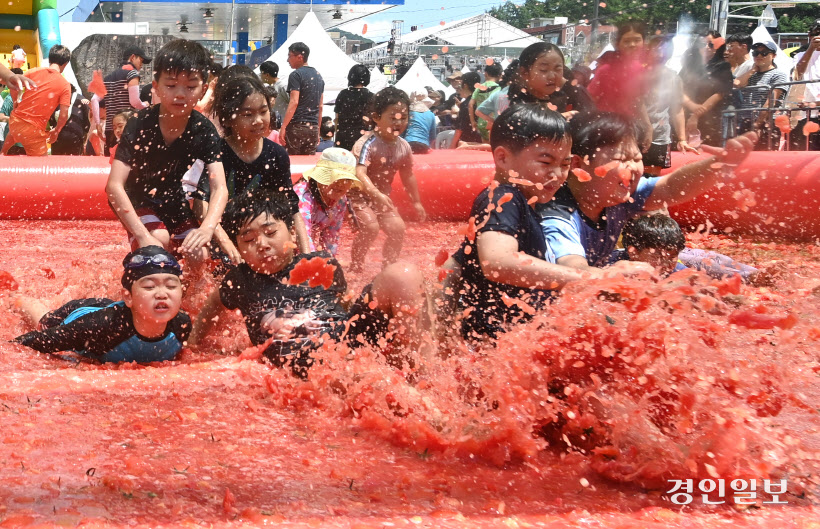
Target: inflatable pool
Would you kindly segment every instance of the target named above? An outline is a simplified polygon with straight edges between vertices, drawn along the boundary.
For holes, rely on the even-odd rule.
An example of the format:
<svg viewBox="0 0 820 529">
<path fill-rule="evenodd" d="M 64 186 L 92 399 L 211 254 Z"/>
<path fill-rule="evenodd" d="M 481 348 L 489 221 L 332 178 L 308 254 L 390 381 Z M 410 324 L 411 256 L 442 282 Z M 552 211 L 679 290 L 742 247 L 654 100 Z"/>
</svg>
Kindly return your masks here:
<svg viewBox="0 0 820 529">
<path fill-rule="evenodd" d="M 708 225 L 720 230 L 780 237 L 795 240 L 820 240 L 820 217 L 816 213 L 820 207 L 820 154 L 811 152 L 754 152 L 736 171 L 736 176 L 696 200 L 673 209 L 672 213 L 683 225 L 693 228 Z M 113 213 L 107 206 L 104 188 L 109 169 L 107 159 L 100 157 L 50 157 L 38 158 L 19 157 L 7 159 L 0 167 L 0 219 L 114 219 Z M 422 200 L 430 218 L 442 220 L 463 220 L 467 218 L 473 199 L 494 174 L 489 153 L 469 151 L 435 151 L 431 154 L 414 157 L 415 171 Z M 313 164 L 318 157 L 294 156 L 291 161 L 294 178 Z M 409 211 L 409 204 L 399 178 L 395 178 L 393 198 L 399 207 Z M 673 168 L 694 159 L 693 155 L 684 156 L 674 153 Z"/>
</svg>

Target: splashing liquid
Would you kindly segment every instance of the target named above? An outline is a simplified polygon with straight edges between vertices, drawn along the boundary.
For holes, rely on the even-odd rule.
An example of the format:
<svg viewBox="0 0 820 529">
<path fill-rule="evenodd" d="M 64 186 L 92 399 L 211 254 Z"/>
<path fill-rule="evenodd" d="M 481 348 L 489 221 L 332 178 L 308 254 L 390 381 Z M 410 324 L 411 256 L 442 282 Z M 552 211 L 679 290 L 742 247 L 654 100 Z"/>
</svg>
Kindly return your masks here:
<svg viewBox="0 0 820 529">
<path fill-rule="evenodd" d="M 292 527 L 476 527 L 617 525 L 625 527 L 713 527 L 721 522 L 736 527 L 809 526 L 818 519 L 816 481 L 820 441 L 817 402 L 820 299 L 810 280 L 818 276 L 819 247 L 737 240 L 699 233 L 697 246 L 720 251 L 752 265 L 779 257 L 793 273 L 770 288 L 752 288 L 687 272 L 662 281 L 610 280 L 571 285 L 549 309 L 490 344 L 473 345 L 454 338 L 400 370 L 387 364 L 381 351 L 325 344 L 307 382 L 238 355 L 250 345 L 238 315 L 223 315 L 201 353 L 185 352 L 178 361 L 161 365 L 95 365 L 50 357 L 0 341 L 0 527 L 75 525 L 168 527 L 199 523 L 252 526 L 287 522 Z M 128 249 L 119 225 L 111 222 L 0 222 L 7 243 L 0 247 L 0 268 L 19 284 L 19 291 L 0 290 L 0 336 L 6 340 L 27 330 L 11 308 L 16 292 L 37 297 L 53 308 L 75 297 L 104 296 L 119 299 L 120 261 Z M 430 281 L 437 276 L 436 253 L 457 246 L 457 224 L 409 225 L 403 256 L 421 266 Z M 745 510 L 731 505 L 730 479 L 788 479 L 788 505 Z M 698 499 L 685 510 L 669 501 L 668 479 L 727 479 L 726 504 L 704 506 Z M 194 314 L 214 282 L 202 279 L 187 295 L 184 306 Z M 357 292 L 378 271 L 375 257 L 360 278 L 349 278 Z M 345 264 L 351 239 L 347 233 L 340 254 Z"/>
</svg>

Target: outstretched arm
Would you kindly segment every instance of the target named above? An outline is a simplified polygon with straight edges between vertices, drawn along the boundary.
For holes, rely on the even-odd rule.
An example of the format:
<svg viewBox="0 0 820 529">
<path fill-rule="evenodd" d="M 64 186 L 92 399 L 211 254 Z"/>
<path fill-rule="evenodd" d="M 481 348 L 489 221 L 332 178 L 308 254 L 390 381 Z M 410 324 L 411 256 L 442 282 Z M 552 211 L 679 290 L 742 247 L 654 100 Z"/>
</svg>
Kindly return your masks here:
<svg viewBox="0 0 820 529">
<path fill-rule="evenodd" d="M 187 345 L 191 348 L 195 348 L 209 332 L 218 320 L 220 315 L 226 310 L 221 301 L 219 290 L 218 288 L 212 291 L 196 318 L 194 318 L 192 330 L 188 339 Z"/>
</svg>

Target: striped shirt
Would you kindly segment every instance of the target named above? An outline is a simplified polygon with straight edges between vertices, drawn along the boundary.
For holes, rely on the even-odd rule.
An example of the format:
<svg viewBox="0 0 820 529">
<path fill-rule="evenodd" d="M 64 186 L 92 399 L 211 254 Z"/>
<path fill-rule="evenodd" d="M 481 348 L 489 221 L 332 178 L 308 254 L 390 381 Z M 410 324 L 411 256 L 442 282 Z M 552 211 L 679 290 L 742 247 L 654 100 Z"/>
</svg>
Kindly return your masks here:
<svg viewBox="0 0 820 529">
<path fill-rule="evenodd" d="M 129 98 L 128 84 L 133 78 L 140 79 L 140 73 L 130 63 L 124 65 L 119 69 L 105 76 L 104 81 L 107 93 L 103 100 L 106 111 L 106 119 L 105 124 L 106 130 L 113 130 L 113 118 L 119 113 L 132 108 Z"/>
<path fill-rule="evenodd" d="M 398 136 L 394 142 L 387 142 L 373 132 L 369 132 L 360 138 L 353 147 L 352 152 L 357 158 L 357 164 L 367 166 L 367 173 L 368 177 L 380 192 L 389 195 L 391 191 L 394 178 L 397 171 L 412 168 L 413 162 L 411 146 L 404 138 Z"/>
</svg>

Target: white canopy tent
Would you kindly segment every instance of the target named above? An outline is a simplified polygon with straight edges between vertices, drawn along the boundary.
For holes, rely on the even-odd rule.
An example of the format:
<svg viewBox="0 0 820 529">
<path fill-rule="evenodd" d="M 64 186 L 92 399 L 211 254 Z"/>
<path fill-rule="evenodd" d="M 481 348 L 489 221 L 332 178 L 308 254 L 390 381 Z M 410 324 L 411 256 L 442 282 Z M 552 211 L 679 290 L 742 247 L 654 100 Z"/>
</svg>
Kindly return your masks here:
<svg viewBox="0 0 820 529">
<path fill-rule="evenodd" d="M 446 86 L 437 79 L 431 72 L 422 58 L 419 56 L 404 76 L 397 82 L 395 86 L 409 94 L 415 89 L 422 89 L 425 87 L 431 87 L 435 89 L 444 91 L 446 98 L 455 93 L 455 89 L 450 86 Z"/>
<path fill-rule="evenodd" d="M 367 87 L 370 92 L 374 93 L 378 92 L 389 85 L 388 79 L 382 72 L 380 68 L 376 67 L 371 69 L 370 74 L 371 74 L 370 83 Z"/>
<path fill-rule="evenodd" d="M 309 48 L 308 65 L 316 69 L 322 77 L 325 84 L 324 99 L 325 103 L 335 100 L 339 92 L 347 87 L 347 78 L 350 68 L 357 63 L 347 55 L 335 44 L 322 26 L 313 12 L 308 12 L 298 26 L 282 45 L 266 60 L 275 62 L 279 67 L 279 78 L 286 82 L 293 69 L 287 64 L 288 49 L 290 45 L 296 42 L 304 42 Z"/>
</svg>

